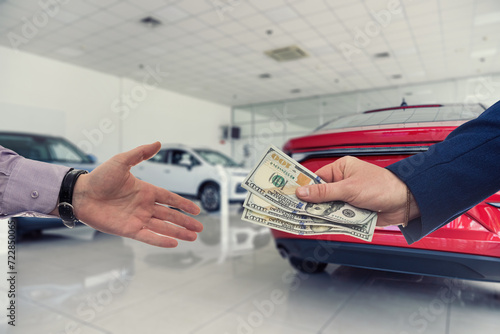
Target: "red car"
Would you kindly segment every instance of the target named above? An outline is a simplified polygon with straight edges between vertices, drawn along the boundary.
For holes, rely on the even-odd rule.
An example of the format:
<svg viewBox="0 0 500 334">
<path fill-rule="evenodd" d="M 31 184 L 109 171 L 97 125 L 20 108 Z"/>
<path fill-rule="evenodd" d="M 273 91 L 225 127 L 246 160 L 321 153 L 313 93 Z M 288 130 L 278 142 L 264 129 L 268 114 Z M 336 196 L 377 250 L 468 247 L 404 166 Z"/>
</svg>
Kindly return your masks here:
<svg viewBox="0 0 500 334">
<path fill-rule="evenodd" d="M 277 247 L 281 254 L 289 259 L 293 267 L 306 272 L 322 272 L 329 263 L 399 272 L 500 282 L 500 192 L 490 197 L 448 224 L 409 246 L 397 226 L 377 227 L 372 242 L 368 243 L 349 236 L 339 235 L 300 236 L 272 230 Z M 414 154 L 425 151 L 432 145 L 444 140 L 450 132 L 463 123 L 480 115 L 486 109 L 481 105 L 435 105 L 406 106 L 367 111 L 361 114 L 339 118 L 323 125 L 310 135 L 289 140 L 282 150 L 311 170 L 315 171 L 343 156 L 350 155 L 383 167 Z"/>
</svg>

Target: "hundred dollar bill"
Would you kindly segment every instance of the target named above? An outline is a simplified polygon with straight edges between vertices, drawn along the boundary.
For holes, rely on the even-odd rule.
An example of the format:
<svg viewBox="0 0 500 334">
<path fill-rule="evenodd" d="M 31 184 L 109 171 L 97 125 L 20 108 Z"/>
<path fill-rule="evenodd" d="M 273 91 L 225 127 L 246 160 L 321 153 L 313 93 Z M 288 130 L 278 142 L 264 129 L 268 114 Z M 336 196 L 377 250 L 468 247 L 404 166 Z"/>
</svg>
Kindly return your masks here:
<svg viewBox="0 0 500 334">
<path fill-rule="evenodd" d="M 362 233 L 352 230 L 350 231 L 333 226 L 317 225 L 298 225 L 287 222 L 274 217 L 267 216 L 257 213 L 246 208 L 244 208 L 242 220 L 285 232 L 298 235 L 311 235 L 334 234 L 339 235 L 339 234 L 352 236 L 368 242 L 372 241 L 373 233 Z M 372 219 L 376 219 L 375 215 Z"/>
<path fill-rule="evenodd" d="M 300 186 L 315 184 L 326 183 L 316 175 L 285 154 L 273 145 L 267 151 L 253 170 L 249 174 L 242 183 L 242 187 L 275 206 L 292 213 L 320 218 L 338 223 L 347 224 L 364 224 L 371 221 L 374 216 L 377 217 L 376 213 L 371 211 L 354 207 L 345 202 L 337 201 L 322 203 L 310 203 L 302 201 L 295 196 L 295 190 Z"/>
<path fill-rule="evenodd" d="M 244 202 L 243 206 L 254 212 L 267 216 L 274 217 L 287 222 L 297 225 L 318 225 L 331 226 L 348 231 L 353 230 L 360 233 L 364 233 L 368 234 L 373 233 L 377 219 L 372 219 L 362 224 L 345 224 L 328 221 L 324 219 L 297 214 L 295 214 L 274 206 L 264 200 L 249 192 Z"/>
</svg>

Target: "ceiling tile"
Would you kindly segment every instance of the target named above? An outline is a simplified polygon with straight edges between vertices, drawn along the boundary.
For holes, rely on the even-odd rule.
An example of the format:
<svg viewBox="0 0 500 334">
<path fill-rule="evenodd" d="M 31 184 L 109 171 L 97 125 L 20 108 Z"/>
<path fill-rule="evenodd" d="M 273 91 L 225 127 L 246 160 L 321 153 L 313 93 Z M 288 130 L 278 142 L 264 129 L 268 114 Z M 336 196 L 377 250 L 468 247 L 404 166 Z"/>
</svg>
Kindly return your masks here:
<svg viewBox="0 0 500 334">
<path fill-rule="evenodd" d="M 265 12 L 265 15 L 274 22 L 277 23 L 283 22 L 298 17 L 298 14 L 294 11 L 292 7 L 288 6 L 282 6 L 284 7 L 280 7 L 269 10 Z"/>
<path fill-rule="evenodd" d="M 226 4 L 226 8 L 228 8 L 224 14 L 222 9 L 218 8 L 218 15 L 226 14 L 228 19 L 238 20 L 251 15 L 256 15 L 257 11 L 252 5 L 251 7 L 250 1 L 228 1 Z M 217 3 L 217 1 L 213 0 L 214 3 Z M 231 3 L 233 4 L 231 7 Z"/>
<path fill-rule="evenodd" d="M 105 9 L 108 11 L 108 12 L 121 18 L 126 19 L 137 18 L 142 17 L 143 13 L 142 10 L 138 7 L 134 5 L 127 2 L 119 2 Z"/>
<path fill-rule="evenodd" d="M 176 6 L 193 15 L 198 15 L 202 13 L 205 13 L 209 11 L 216 11 L 216 7 L 215 5 L 216 1 L 210 0 L 199 0 L 195 1 L 180 1 L 176 3 Z"/>
<path fill-rule="evenodd" d="M 257 9 L 263 11 L 269 10 L 269 9 L 278 7 L 286 5 L 286 1 L 284 0 L 275 0 L 271 1 L 265 0 L 250 0 L 252 1 L 248 1 Z"/>
<path fill-rule="evenodd" d="M 162 8 L 162 9 L 156 11 L 155 14 L 156 14 L 162 18 L 166 19 L 168 22 L 173 23 L 180 21 L 188 17 L 190 14 L 184 10 L 175 5 L 170 5 L 170 6 Z"/>
<path fill-rule="evenodd" d="M 69 24 L 67 23 L 72 23 L 80 19 L 82 17 L 79 15 L 63 9 L 61 9 L 53 18 L 64 23 Z"/>
<path fill-rule="evenodd" d="M 86 2 L 94 6 L 100 7 L 103 8 L 108 7 L 118 2 L 120 0 L 83 0 Z"/>
<path fill-rule="evenodd" d="M 257 14 L 252 16 L 241 19 L 239 22 L 248 28 L 251 29 L 266 27 L 268 27 L 274 25 L 274 24 L 270 19 L 265 16 L 260 14 Z"/>
<path fill-rule="evenodd" d="M 196 33 L 203 30 L 207 29 L 209 27 L 197 18 L 189 18 L 178 23 L 177 26 L 178 27 L 188 32 L 192 33 Z"/>
<path fill-rule="evenodd" d="M 330 12 L 322 12 L 320 13 L 314 14 L 310 16 L 307 16 L 306 19 L 311 26 L 316 27 L 321 27 L 322 25 L 331 24 L 337 22 L 338 22 L 338 20 L 334 13 Z"/>
<path fill-rule="evenodd" d="M 124 20 L 104 10 L 101 10 L 92 15 L 92 19 L 101 23 L 107 26 L 112 26 L 124 22 Z"/>
</svg>

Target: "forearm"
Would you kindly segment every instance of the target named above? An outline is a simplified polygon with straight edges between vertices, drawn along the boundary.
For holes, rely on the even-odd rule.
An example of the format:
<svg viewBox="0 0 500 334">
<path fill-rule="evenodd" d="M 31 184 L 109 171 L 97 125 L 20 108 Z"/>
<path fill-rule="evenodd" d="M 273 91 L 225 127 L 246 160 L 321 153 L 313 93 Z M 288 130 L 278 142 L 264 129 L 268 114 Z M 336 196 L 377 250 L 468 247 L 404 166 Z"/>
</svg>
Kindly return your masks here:
<svg viewBox="0 0 500 334">
<path fill-rule="evenodd" d="M 447 139 L 441 143 L 432 146 L 429 151 L 403 160 L 387 167 L 391 171 L 399 177 L 411 190 L 420 211 L 421 216 L 409 223 L 407 227 L 401 229 L 409 243 L 413 243 L 459 216 L 480 202 L 500 189 L 500 178 L 498 174 L 498 165 L 500 161 L 500 104 L 497 103 L 477 119 L 469 122 L 460 127 L 449 135 Z"/>
</svg>

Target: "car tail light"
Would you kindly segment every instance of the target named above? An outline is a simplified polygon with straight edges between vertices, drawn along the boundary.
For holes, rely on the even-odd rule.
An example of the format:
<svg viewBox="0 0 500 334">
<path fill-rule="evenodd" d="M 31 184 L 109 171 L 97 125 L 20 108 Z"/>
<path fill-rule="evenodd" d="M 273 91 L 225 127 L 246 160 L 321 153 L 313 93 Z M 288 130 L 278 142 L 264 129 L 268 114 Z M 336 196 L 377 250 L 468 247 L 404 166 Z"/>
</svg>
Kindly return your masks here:
<svg viewBox="0 0 500 334">
<path fill-rule="evenodd" d="M 470 209 L 466 214 L 470 216 L 489 231 L 500 236 L 500 202 L 483 202 Z"/>
</svg>

